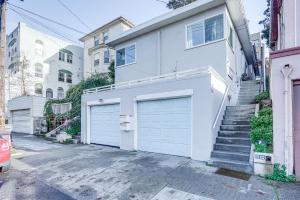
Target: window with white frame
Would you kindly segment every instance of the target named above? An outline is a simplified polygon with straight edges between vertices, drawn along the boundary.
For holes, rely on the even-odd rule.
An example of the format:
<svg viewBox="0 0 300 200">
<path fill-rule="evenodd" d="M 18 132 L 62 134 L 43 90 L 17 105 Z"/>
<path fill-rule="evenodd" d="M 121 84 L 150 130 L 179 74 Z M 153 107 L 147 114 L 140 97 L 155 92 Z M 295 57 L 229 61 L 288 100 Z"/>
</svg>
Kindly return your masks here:
<svg viewBox="0 0 300 200">
<path fill-rule="evenodd" d="M 100 54 L 98 53 L 94 55 L 94 66 L 99 66 L 100 64 Z"/>
<path fill-rule="evenodd" d="M 228 38 L 229 45 L 230 45 L 232 49 L 233 47 L 233 28 L 230 26 Z"/>
<path fill-rule="evenodd" d="M 48 99 L 52 99 L 53 97 L 53 90 L 50 88 L 49 87 L 46 91 L 46 98 Z"/>
<path fill-rule="evenodd" d="M 38 63 L 36 64 L 35 65 L 35 77 L 43 78 L 43 65 Z"/>
<path fill-rule="evenodd" d="M 61 51 L 59 51 L 59 60 L 61 61 L 65 61 L 65 52 Z"/>
<path fill-rule="evenodd" d="M 64 89 L 61 87 L 60 86 L 57 90 L 57 98 L 59 99 L 63 99 L 64 97 Z"/>
<path fill-rule="evenodd" d="M 95 47 L 99 45 L 100 45 L 100 37 L 98 36 L 94 36 L 94 45 Z"/>
<path fill-rule="evenodd" d="M 103 32 L 103 43 L 107 43 L 106 42 L 109 38 L 108 32 L 106 31 L 107 32 Z"/>
<path fill-rule="evenodd" d="M 41 83 L 37 83 L 36 85 L 35 83 L 35 94 L 38 95 L 42 95 L 43 93 L 43 85 Z"/>
<path fill-rule="evenodd" d="M 36 40 L 35 43 L 35 52 L 37 55 L 41 55 L 42 56 L 44 52 L 44 43 L 40 40 Z"/>
<path fill-rule="evenodd" d="M 187 38 L 186 37 L 187 48 L 197 47 L 195 46 L 197 46 L 214 41 L 219 40 L 224 38 L 224 25 L 223 14 L 221 14 L 214 17 L 208 18 L 204 20 L 201 20 L 192 24 L 188 25 L 186 29 L 187 33 L 186 32 Z"/>
<path fill-rule="evenodd" d="M 109 64 L 110 62 L 110 57 L 109 50 L 104 50 L 104 64 Z"/>
<path fill-rule="evenodd" d="M 116 66 L 120 66 L 135 63 L 136 61 L 136 45 L 130 45 L 130 46 L 123 48 L 117 50 L 116 53 Z"/>
</svg>

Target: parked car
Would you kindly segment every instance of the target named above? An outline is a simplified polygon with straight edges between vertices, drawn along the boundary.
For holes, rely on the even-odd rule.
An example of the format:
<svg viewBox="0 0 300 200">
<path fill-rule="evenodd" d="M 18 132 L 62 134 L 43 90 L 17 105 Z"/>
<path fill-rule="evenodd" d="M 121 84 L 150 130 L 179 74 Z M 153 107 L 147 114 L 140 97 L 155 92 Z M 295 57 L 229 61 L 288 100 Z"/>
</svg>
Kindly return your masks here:
<svg viewBox="0 0 300 200">
<path fill-rule="evenodd" d="M 9 170 L 10 166 L 10 160 L 11 156 L 10 147 L 10 143 L 0 135 L 0 172 L 3 172 Z"/>
</svg>

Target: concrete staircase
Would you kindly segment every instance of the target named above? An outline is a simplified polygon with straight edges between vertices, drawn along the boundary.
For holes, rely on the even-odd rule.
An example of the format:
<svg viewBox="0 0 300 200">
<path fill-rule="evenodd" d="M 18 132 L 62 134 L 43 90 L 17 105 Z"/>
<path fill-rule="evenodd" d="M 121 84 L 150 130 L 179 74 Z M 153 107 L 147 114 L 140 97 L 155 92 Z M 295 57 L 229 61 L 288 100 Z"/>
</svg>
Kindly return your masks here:
<svg viewBox="0 0 300 200">
<path fill-rule="evenodd" d="M 249 163 L 251 147 L 250 134 L 250 119 L 254 116 L 255 112 L 255 97 L 259 92 L 259 85 L 254 81 L 247 81 L 242 83 L 238 100 L 238 104 L 235 106 L 227 106 L 225 113 L 216 142 L 214 146 L 214 149 L 211 155 L 211 164 L 217 167 L 222 168 L 248 173 L 252 173 L 252 168 Z"/>
</svg>

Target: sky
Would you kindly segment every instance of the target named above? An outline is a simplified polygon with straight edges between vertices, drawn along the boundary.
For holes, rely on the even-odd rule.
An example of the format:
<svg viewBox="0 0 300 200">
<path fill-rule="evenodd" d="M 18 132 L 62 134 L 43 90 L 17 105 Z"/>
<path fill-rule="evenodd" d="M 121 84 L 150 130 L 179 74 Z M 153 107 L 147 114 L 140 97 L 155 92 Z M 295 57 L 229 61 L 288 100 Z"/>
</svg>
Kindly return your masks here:
<svg viewBox="0 0 300 200">
<path fill-rule="evenodd" d="M 120 16 L 123 16 L 128 19 L 136 25 L 137 25 L 146 21 L 170 11 L 165 4 L 156 0 L 24 0 L 23 2 L 19 0 L 9 0 L 10 3 L 34 12 L 51 19 L 55 20 L 72 27 L 85 33 L 87 33 Z M 259 20 L 263 19 L 263 12 L 266 7 L 266 0 L 244 0 L 245 4 L 246 14 L 249 21 L 250 33 L 260 32 L 262 30 L 262 26 L 258 25 Z M 29 20 L 9 9 L 8 11 L 7 24 L 7 33 L 11 32 L 16 28 L 19 21 L 24 22 L 30 26 L 52 35 L 57 36 L 52 32 L 33 23 Z M 79 34 L 55 25 L 46 21 L 40 21 L 47 26 L 51 27 L 51 29 L 62 34 L 72 42 L 78 42 L 78 39 L 84 34 Z M 90 29 L 83 25 L 58 2 L 61 1 L 69 7 L 72 11 L 78 15 L 83 22 L 90 27 Z M 19 12 L 21 11 L 15 8 L 13 8 Z"/>
</svg>

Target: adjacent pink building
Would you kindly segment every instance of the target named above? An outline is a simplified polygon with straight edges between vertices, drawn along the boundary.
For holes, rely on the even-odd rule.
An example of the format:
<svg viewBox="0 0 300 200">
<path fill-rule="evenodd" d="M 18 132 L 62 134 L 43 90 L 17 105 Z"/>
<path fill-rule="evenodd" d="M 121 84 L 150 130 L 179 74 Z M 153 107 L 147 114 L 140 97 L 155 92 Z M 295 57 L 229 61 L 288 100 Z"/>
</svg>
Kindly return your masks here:
<svg viewBox="0 0 300 200">
<path fill-rule="evenodd" d="M 285 164 L 287 168 L 288 174 L 295 174 L 300 180 L 300 0 L 272 0 L 272 15 L 271 38 L 271 46 L 273 50 L 270 55 L 271 61 L 271 94 L 273 102 L 273 107 L 274 115 L 273 119 L 274 129 L 274 158 L 277 163 Z"/>
</svg>

